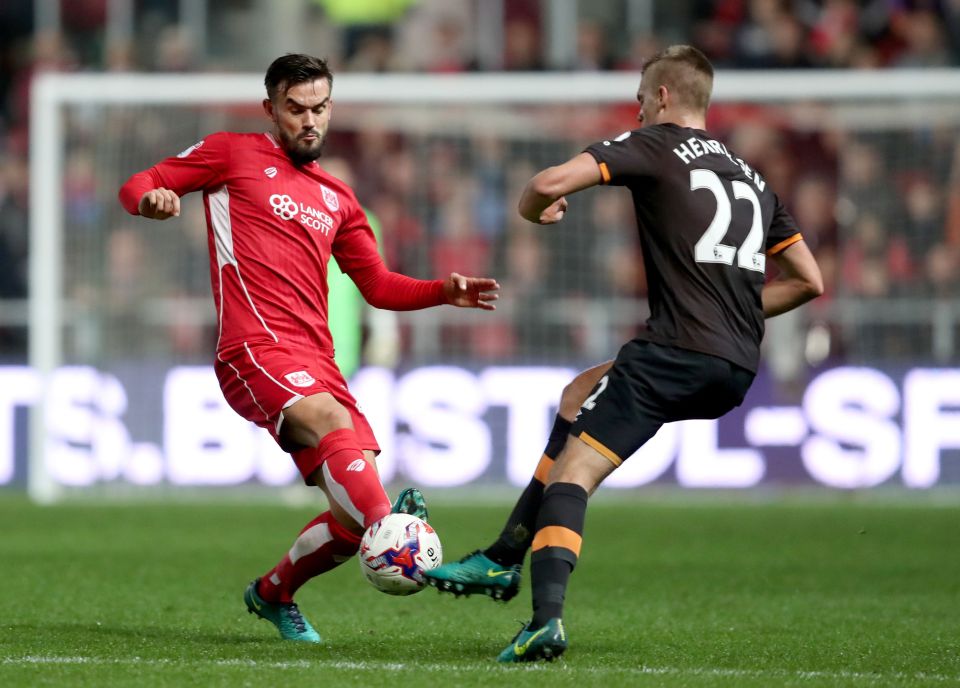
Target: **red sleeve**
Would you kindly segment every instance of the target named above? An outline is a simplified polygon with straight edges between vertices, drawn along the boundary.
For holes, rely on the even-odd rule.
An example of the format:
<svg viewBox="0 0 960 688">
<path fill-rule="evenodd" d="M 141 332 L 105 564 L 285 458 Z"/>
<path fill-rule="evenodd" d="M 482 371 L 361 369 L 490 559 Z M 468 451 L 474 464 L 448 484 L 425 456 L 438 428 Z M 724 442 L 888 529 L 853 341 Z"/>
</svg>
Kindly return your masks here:
<svg viewBox="0 0 960 688">
<path fill-rule="evenodd" d="M 367 302 L 377 308 L 396 311 L 417 310 L 440 305 L 447 303 L 443 288 L 444 280 L 420 280 L 389 271 L 382 262 L 349 273 Z"/>
<path fill-rule="evenodd" d="M 120 202 L 128 212 L 135 215 L 139 213 L 138 209 L 140 198 L 149 190 L 160 187 L 168 188 L 180 196 L 195 191 L 220 186 L 223 182 L 223 171 L 229 166 L 229 135 L 221 133 L 212 135 L 200 141 L 178 155 L 166 159 L 151 168 L 134 174 L 121 188 L 119 194 Z"/>
<path fill-rule="evenodd" d="M 333 254 L 342 271 L 350 276 L 367 302 L 377 308 L 397 311 L 422 309 L 447 303 L 443 288 L 443 280 L 420 280 L 389 271 L 383 262 L 377 249 L 376 239 L 363 211 L 355 199 L 351 199 L 351 211 L 335 238 L 332 249 Z"/>
</svg>

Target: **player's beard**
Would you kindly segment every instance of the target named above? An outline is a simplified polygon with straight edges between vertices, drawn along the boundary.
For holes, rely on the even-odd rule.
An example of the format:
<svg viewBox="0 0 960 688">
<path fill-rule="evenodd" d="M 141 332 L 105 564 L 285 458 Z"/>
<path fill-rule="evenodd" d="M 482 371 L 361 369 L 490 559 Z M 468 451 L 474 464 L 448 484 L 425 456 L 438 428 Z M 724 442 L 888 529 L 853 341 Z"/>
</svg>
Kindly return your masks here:
<svg viewBox="0 0 960 688">
<path fill-rule="evenodd" d="M 281 132 L 281 138 L 287 153 L 293 163 L 297 166 L 305 165 L 321 157 L 325 140 L 325 136 L 316 130 L 309 132 L 317 136 L 317 139 L 311 143 L 307 143 L 303 139 L 306 134 L 302 133 L 294 138 L 287 135 Z"/>
</svg>

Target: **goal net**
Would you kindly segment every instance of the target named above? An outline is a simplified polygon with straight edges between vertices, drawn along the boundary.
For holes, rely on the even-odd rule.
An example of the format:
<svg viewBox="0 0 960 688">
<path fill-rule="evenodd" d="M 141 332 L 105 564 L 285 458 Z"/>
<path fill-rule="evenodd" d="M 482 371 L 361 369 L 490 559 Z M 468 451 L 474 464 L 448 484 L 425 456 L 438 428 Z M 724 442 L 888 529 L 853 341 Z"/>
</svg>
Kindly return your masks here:
<svg viewBox="0 0 960 688">
<path fill-rule="evenodd" d="M 515 212 L 519 191 L 536 170 L 565 160 L 589 144 L 635 127 L 636 74 L 524 74 L 451 76 L 343 75 L 335 79 L 333 120 L 322 164 L 349 181 L 381 231 L 381 248 L 391 269 L 427 279 L 457 272 L 498 277 L 504 293 L 496 314 L 437 308 L 385 321 L 348 298 L 332 301 L 332 319 L 346 322 L 337 344 L 368 364 L 355 373 L 353 386 L 384 443 L 384 477 L 437 485 L 523 483 L 538 455 L 562 384 L 577 367 L 611 358 L 647 317 L 644 274 L 628 193 L 597 188 L 576 196 L 564 223 L 546 229 L 527 224 Z M 31 417 L 29 483 L 33 497 L 46 501 L 64 494 L 194 485 L 289 485 L 297 480 L 293 468 L 265 434 L 248 427 L 223 404 L 210 368 L 216 333 L 200 195 L 184 198 L 182 216 L 159 224 L 128 216 L 115 198 L 127 176 L 186 148 L 213 131 L 263 131 L 260 75 L 45 75 L 36 81 L 32 101 L 30 363 L 36 410 Z M 787 388 L 821 363 L 890 366 L 947 363 L 956 356 L 960 174 L 960 73 L 928 70 L 919 72 L 719 74 L 709 129 L 758 170 L 787 202 L 824 269 L 830 296 L 770 328 L 767 359 L 773 382 Z"/>
</svg>

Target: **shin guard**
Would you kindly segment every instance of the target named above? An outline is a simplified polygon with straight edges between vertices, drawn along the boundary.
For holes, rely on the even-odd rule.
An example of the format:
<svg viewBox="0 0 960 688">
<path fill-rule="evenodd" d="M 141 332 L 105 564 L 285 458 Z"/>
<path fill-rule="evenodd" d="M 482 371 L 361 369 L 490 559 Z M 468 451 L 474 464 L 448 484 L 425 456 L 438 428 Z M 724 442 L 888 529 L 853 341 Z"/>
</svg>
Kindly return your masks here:
<svg viewBox="0 0 960 688">
<path fill-rule="evenodd" d="M 532 627 L 536 628 L 552 618 L 561 618 L 567 583 L 580 554 L 588 495 L 586 490 L 578 485 L 570 483 L 554 483 L 545 490 L 542 504 L 537 520 L 537 531 L 532 544 L 531 567 L 534 615 Z"/>
<path fill-rule="evenodd" d="M 326 511 L 310 522 L 304 527 L 288 552 L 274 568 L 262 577 L 257 592 L 264 600 L 274 603 L 291 603 L 296 591 L 308 580 L 334 568 L 354 555 L 359 548 L 360 536 L 349 531 L 336 521 L 330 511 Z"/>
<path fill-rule="evenodd" d="M 565 445 L 572 423 L 557 415 L 545 449 L 533 477 L 519 498 L 496 542 L 484 551 L 485 555 L 500 565 L 511 566 L 522 563 L 533 539 L 537 516 L 541 505 L 545 483 L 555 460 Z"/>
<path fill-rule="evenodd" d="M 377 473 L 375 466 L 365 460 L 355 433 L 351 430 L 343 429 L 329 433 L 323 437 L 317 448 L 322 460 L 322 473 L 328 494 L 357 523 L 366 528 L 390 512 L 391 505 Z"/>
</svg>

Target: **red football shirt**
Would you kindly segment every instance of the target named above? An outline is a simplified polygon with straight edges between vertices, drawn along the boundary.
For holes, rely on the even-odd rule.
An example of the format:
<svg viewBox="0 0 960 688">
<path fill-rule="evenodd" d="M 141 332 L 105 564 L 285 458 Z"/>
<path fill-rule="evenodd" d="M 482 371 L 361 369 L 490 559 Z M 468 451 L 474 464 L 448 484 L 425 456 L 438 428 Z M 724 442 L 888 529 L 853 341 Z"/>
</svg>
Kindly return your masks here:
<svg viewBox="0 0 960 688">
<path fill-rule="evenodd" d="M 309 350 L 333 355 L 333 345 L 327 322 L 327 265 L 331 254 L 373 305 L 398 310 L 444 304 L 442 281 L 419 281 L 388 273 L 377 250 L 376 239 L 352 190 L 315 162 L 296 167 L 272 133 L 218 133 L 209 136 L 179 154 L 129 178 L 119 195 L 126 210 L 136 215 L 140 197 L 151 188 L 166 187 L 181 196 L 202 189 L 208 228 L 211 280 L 219 321 L 218 351 L 228 351 L 243 344 L 278 342 L 295 351 Z"/>
</svg>

